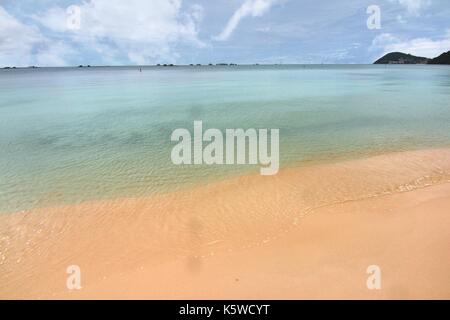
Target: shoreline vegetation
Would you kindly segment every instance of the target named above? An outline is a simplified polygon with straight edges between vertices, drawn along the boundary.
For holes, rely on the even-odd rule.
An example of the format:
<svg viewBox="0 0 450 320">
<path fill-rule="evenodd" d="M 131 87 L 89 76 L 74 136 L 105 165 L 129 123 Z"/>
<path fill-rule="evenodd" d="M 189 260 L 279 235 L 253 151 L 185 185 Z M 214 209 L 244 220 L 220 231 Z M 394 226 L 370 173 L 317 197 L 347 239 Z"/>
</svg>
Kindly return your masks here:
<svg viewBox="0 0 450 320">
<path fill-rule="evenodd" d="M 0 268 L 1 298 L 59 298 L 66 299 L 135 298 L 176 299 L 206 298 L 220 299 L 335 298 L 371 299 L 400 298 L 412 299 L 425 298 L 449 299 L 448 272 L 450 265 L 448 246 L 450 236 L 447 227 L 450 222 L 450 149 L 433 149 L 391 153 L 373 157 L 299 168 L 282 169 L 277 176 L 246 175 L 159 196 L 99 201 L 30 210 L 25 212 L 0 216 Z M 374 264 L 382 268 L 384 290 L 372 291 L 366 288 L 367 267 Z M 65 286 L 67 265 L 79 264 L 82 274 L 82 290 L 69 291 Z"/>
<path fill-rule="evenodd" d="M 374 64 L 419 64 L 442 65 L 450 65 L 450 51 L 448 51 L 435 58 L 430 58 L 414 56 L 414 55 L 397 52 L 388 53 L 373 63 Z M 270 64 L 262 64 L 258 63 L 248 64 L 224 63 L 211 63 L 205 64 L 195 63 L 176 65 L 178 64 L 169 63 L 161 64 L 159 63 L 154 65 L 116 66 L 85 65 L 69 66 L 67 68 L 94 68 L 103 67 L 103 68 L 114 67 L 176 67 L 180 66 L 185 67 L 201 67 L 205 66 L 212 67 L 254 66 L 285 66 L 294 65 L 305 66 L 328 65 L 336 65 L 334 64 L 290 64 L 288 63 L 284 64 L 280 63 Z M 29 67 L 5 66 L 1 68 L 5 70 L 16 69 L 27 69 L 50 68 L 52 67 L 27 66 Z M 336 64 L 339 65 L 352 65 L 350 64 Z M 59 68 L 58 66 L 53 68 Z"/>
<path fill-rule="evenodd" d="M 395 52 L 389 53 L 374 62 L 374 64 L 418 64 L 441 65 L 450 65 L 450 51 L 449 51 L 442 54 L 437 57 L 433 58 L 420 57 L 409 54 L 407 54 L 400 52 Z"/>
</svg>

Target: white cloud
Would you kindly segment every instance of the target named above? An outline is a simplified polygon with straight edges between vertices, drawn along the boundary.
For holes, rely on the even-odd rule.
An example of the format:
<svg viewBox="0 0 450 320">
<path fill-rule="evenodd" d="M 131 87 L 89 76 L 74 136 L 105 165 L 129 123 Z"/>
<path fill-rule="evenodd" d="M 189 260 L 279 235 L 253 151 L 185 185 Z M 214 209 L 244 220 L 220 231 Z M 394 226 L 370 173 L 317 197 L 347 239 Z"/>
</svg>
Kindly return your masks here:
<svg viewBox="0 0 450 320">
<path fill-rule="evenodd" d="M 62 43 L 49 41 L 36 27 L 27 25 L 21 22 L 8 13 L 4 8 L 0 6 L 0 66 L 16 66 L 20 67 L 33 65 L 48 66 L 59 66 L 67 64 L 62 57 L 64 53 L 69 52 L 69 48 Z"/>
<path fill-rule="evenodd" d="M 237 9 L 228 22 L 225 28 L 218 36 L 214 37 L 214 40 L 221 41 L 225 41 L 229 39 L 239 24 L 242 19 L 249 16 L 256 17 L 261 16 L 268 12 L 273 5 L 280 0 L 245 0 L 245 2 Z"/>
<path fill-rule="evenodd" d="M 33 55 L 34 61 L 33 65 L 44 66 L 53 66 L 51 67 L 60 66 L 67 66 L 68 64 L 66 58 L 74 54 L 74 48 L 60 41 L 51 41 L 47 40 L 41 44 L 43 48 Z"/>
<path fill-rule="evenodd" d="M 432 58 L 439 56 L 441 54 L 450 50 L 450 31 L 447 31 L 446 35 L 440 39 L 436 40 L 425 38 L 417 38 L 409 40 L 403 40 L 389 33 L 385 33 L 378 36 L 373 40 L 370 50 L 385 54 L 391 52 L 399 52 L 408 53 L 417 56 Z"/>
<path fill-rule="evenodd" d="M 397 2 L 407 10 L 408 14 L 413 15 L 419 15 L 423 9 L 424 9 L 431 5 L 431 0 L 389 0 L 392 2 Z"/>
<path fill-rule="evenodd" d="M 23 24 L 17 20 L 12 16 L 8 14 L 4 8 L 0 6 L 0 63 L 3 65 L 26 65 L 30 63 L 30 59 L 29 55 L 34 45 L 42 41 L 42 37 L 37 29 Z"/>
<path fill-rule="evenodd" d="M 59 7 L 51 8 L 45 12 L 38 15 L 33 15 L 32 18 L 39 22 L 47 28 L 59 32 L 63 32 L 68 31 L 67 26 L 67 14 L 65 9 Z"/>
<path fill-rule="evenodd" d="M 42 14 L 35 15 L 34 19 L 53 31 L 71 35 L 71 40 L 77 43 L 84 44 L 108 56 L 109 60 L 118 55 L 125 54 L 131 62 L 139 64 L 149 63 L 156 59 L 174 60 L 177 56 L 172 47 L 182 43 L 198 46 L 205 46 L 198 38 L 198 26 L 203 16 L 203 7 L 194 4 L 182 12 L 182 0 L 96 0 L 89 0 L 80 5 L 81 13 L 81 21 L 80 28 L 76 30 L 67 29 L 66 22 L 68 16 L 65 8 L 54 7 Z"/>
</svg>

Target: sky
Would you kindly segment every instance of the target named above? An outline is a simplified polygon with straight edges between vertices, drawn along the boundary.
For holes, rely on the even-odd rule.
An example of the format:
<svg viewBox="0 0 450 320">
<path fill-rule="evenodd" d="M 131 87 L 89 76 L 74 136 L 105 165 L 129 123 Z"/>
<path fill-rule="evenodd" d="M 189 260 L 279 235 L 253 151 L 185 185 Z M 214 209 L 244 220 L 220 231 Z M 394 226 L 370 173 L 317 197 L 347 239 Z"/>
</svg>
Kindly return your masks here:
<svg viewBox="0 0 450 320">
<path fill-rule="evenodd" d="M 186 64 L 229 63 L 247 64 L 300 63 L 371 63 L 385 53 L 398 51 L 431 58 L 450 50 L 450 0 L 348 0 L 344 1 L 328 0 L 125 0 L 0 0 L 0 66 L 32 66 L 123 65 L 148 65 L 162 63 Z"/>
</svg>

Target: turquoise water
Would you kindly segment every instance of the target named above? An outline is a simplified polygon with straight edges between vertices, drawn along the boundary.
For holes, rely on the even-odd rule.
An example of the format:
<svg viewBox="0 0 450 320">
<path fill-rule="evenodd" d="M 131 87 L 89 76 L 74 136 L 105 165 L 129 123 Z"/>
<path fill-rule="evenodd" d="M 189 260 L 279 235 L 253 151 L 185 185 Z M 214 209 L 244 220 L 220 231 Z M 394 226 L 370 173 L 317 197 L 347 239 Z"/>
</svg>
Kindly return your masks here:
<svg viewBox="0 0 450 320">
<path fill-rule="evenodd" d="M 174 166 L 169 158 L 173 144 L 170 140 L 171 132 L 179 127 L 192 130 L 194 120 L 202 120 L 205 128 L 280 128 L 280 151 L 281 167 L 356 157 L 391 151 L 450 145 L 450 66 L 409 66 L 272 66 L 144 68 L 141 74 L 137 68 L 65 68 L 0 70 L 0 212 L 13 212 L 33 207 L 122 196 L 139 196 L 171 190 L 246 172 L 258 172 L 260 166 Z"/>
</svg>

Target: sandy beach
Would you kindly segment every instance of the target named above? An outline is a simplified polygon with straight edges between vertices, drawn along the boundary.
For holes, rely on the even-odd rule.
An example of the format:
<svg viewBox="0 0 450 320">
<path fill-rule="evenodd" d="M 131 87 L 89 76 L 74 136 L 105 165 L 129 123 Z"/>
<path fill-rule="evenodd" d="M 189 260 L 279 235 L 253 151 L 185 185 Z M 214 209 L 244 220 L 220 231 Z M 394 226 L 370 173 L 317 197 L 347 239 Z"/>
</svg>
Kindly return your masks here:
<svg viewBox="0 0 450 320">
<path fill-rule="evenodd" d="M 240 0 L 205 1 L 189 0 L 136 0 L 22 1 L 0 0 L 0 300 L 157 300 L 145 313 L 176 314 L 195 318 L 245 314 L 281 318 L 284 312 L 304 314 L 302 300 L 415 300 L 450 300 L 450 1 L 413 0 L 353 1 L 344 4 L 338 1 Z M 205 300 L 242 301 L 235 310 L 233 304 L 217 307 Z M 273 300 L 294 300 L 278 309 Z"/>
<path fill-rule="evenodd" d="M 411 299 L 450 299 L 449 213 L 450 209 L 450 149 L 435 149 L 391 153 L 368 158 L 284 169 L 276 176 L 245 175 L 180 191 L 141 198 L 115 199 L 49 207 L 0 216 L 0 298 L 67 299 L 132 298 L 173 299 L 177 298 L 234 299 L 381 299 L 400 298 Z M 379 266 L 382 273 L 382 290 L 368 290 L 366 268 L 371 265 Z M 72 264 L 81 268 L 81 290 L 66 289 L 67 269 Z"/>
</svg>

